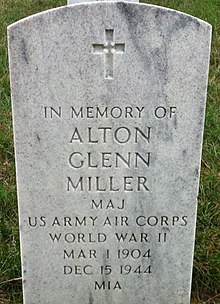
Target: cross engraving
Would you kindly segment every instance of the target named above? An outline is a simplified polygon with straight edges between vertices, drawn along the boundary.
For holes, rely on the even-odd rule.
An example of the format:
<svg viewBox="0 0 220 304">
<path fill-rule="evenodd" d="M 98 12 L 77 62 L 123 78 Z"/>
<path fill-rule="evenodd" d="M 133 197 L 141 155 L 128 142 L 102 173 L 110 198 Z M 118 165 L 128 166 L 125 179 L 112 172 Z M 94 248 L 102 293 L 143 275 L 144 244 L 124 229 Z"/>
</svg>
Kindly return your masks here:
<svg viewBox="0 0 220 304">
<path fill-rule="evenodd" d="M 104 77 L 108 79 L 113 79 L 114 56 L 116 54 L 123 54 L 125 51 L 125 44 L 121 43 L 122 44 L 116 44 L 114 40 L 114 30 L 112 29 L 106 29 L 105 32 L 105 40 L 104 44 L 93 44 L 93 53 L 96 54 L 100 55 L 104 55 Z"/>
</svg>

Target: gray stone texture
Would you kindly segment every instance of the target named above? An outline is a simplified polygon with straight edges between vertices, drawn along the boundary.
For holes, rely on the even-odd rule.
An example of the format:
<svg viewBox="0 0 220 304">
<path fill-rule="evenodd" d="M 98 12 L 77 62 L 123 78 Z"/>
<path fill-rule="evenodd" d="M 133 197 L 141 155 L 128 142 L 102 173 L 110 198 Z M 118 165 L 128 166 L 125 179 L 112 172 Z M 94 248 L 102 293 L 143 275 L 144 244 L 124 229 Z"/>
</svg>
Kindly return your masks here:
<svg viewBox="0 0 220 304">
<path fill-rule="evenodd" d="M 105 2 L 103 1 L 115 2 L 115 0 L 68 0 L 67 3 L 67 5 L 70 5 L 78 3 L 93 2 Z M 126 0 L 126 2 L 139 2 L 139 0 Z"/>
<path fill-rule="evenodd" d="M 197 202 L 210 44 L 211 28 L 209 24 L 183 13 L 151 5 L 120 2 L 94 2 L 57 8 L 24 19 L 10 26 L 8 30 L 12 97 L 20 225 L 24 298 L 26 304 L 58 304 L 62 303 L 83 304 L 188 304 L 190 296 Z M 117 241 L 117 233 L 126 236 L 124 241 Z M 102 209 L 93 205 L 101 200 L 103 205 Z M 60 241 L 53 240 L 56 233 Z"/>
</svg>

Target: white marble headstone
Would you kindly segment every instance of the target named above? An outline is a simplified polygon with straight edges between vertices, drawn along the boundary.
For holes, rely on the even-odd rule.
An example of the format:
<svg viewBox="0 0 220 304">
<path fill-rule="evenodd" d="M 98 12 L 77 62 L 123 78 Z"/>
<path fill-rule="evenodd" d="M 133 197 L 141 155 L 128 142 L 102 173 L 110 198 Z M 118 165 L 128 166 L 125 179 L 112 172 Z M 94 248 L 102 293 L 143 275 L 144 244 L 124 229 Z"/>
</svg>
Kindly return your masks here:
<svg viewBox="0 0 220 304">
<path fill-rule="evenodd" d="M 205 22 L 180 12 L 150 5 L 121 2 L 92 2 L 53 9 L 24 19 L 10 26 L 8 32 L 17 176 L 24 296 L 24 303 L 29 304 L 108 304 L 188 304 L 190 297 L 199 177 L 210 45 L 211 27 Z"/>
</svg>

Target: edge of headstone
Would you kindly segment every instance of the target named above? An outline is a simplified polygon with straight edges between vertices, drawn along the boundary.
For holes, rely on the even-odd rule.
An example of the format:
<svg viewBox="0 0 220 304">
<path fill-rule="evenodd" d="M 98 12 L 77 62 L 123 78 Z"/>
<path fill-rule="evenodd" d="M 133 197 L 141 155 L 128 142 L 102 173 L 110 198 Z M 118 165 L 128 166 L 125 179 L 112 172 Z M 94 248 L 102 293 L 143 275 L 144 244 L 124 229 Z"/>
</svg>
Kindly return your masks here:
<svg viewBox="0 0 220 304">
<path fill-rule="evenodd" d="M 130 6 L 130 5 L 147 6 L 164 10 L 165 11 L 174 12 L 179 15 L 183 15 L 185 18 L 187 17 L 191 19 L 191 21 L 197 22 L 204 26 L 211 29 L 209 30 L 212 31 L 212 25 L 206 21 L 203 20 L 197 17 L 184 13 L 180 11 L 165 7 L 155 5 L 136 2 L 120 1 L 115 0 L 117 1 L 99 1 L 83 2 L 72 4 L 70 4 L 63 6 L 58 7 L 34 14 L 21 19 L 11 24 L 7 27 L 7 31 L 9 33 L 15 27 L 23 22 L 26 22 L 33 19 L 43 15 L 46 14 L 51 13 L 49 12 L 65 9 L 72 9 L 73 7 L 87 5 L 99 5 L 117 3 L 123 3 Z"/>
<path fill-rule="evenodd" d="M 92 2 L 105 2 L 103 1 L 108 2 L 106 1 L 110 2 L 114 2 L 116 0 L 68 0 L 67 3 L 67 5 L 71 5 L 79 3 Z M 139 0 L 122 0 L 122 1 L 127 2 L 131 3 L 129 2 L 139 3 Z"/>
<path fill-rule="evenodd" d="M 106 1 L 110 2 L 114 2 L 116 0 L 68 0 L 67 3 L 67 5 L 71 5 L 79 3 L 90 2 L 102 2 Z M 139 0 L 122 0 L 129 3 L 133 2 L 135 3 L 139 3 Z"/>
</svg>

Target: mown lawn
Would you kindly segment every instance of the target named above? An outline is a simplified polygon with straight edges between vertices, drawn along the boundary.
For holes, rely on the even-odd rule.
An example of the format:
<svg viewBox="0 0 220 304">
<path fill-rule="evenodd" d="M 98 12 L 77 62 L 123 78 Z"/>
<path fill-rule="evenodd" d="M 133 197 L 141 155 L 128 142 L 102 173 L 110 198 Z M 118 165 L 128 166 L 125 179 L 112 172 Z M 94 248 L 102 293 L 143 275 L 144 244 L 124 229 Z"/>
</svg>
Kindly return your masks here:
<svg viewBox="0 0 220 304">
<path fill-rule="evenodd" d="M 164 6 L 182 11 L 203 19 L 212 24 L 213 28 L 213 36 L 207 106 L 204 141 L 198 213 L 192 292 L 192 304 L 205 303 L 220 303 L 220 188 L 220 0 L 153 0 L 143 2 Z M 0 303 L 18 304 L 22 302 L 19 244 L 18 222 L 15 179 L 15 173 L 13 143 L 9 81 L 6 36 L 6 29 L 8 25 L 26 16 L 51 8 L 66 4 L 66 0 L 0 0 Z"/>
</svg>

